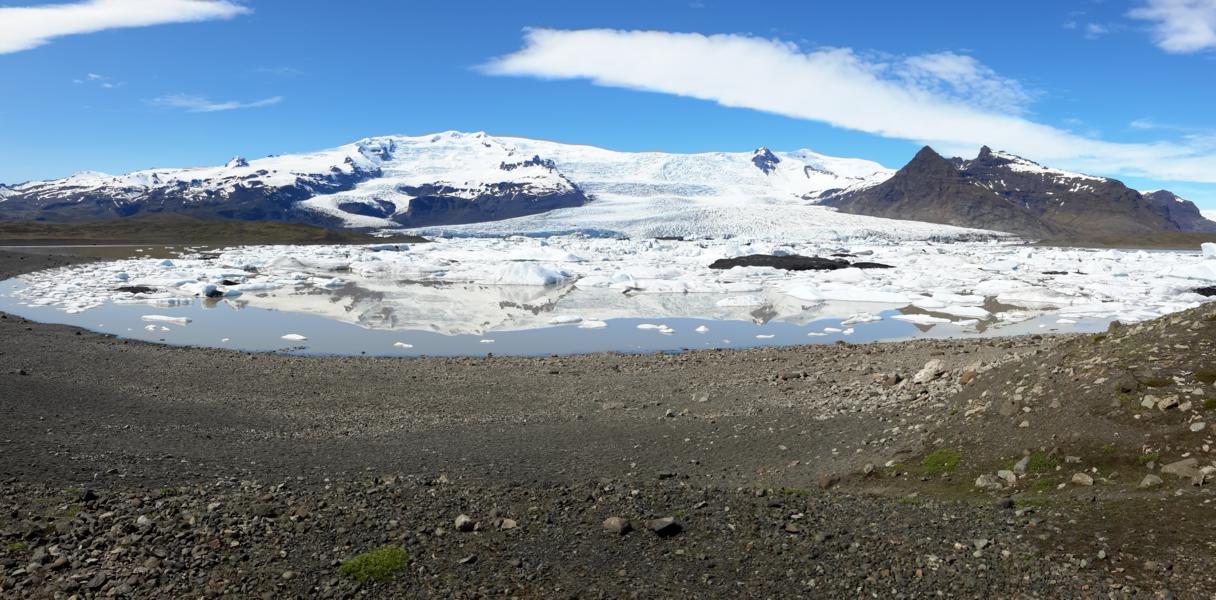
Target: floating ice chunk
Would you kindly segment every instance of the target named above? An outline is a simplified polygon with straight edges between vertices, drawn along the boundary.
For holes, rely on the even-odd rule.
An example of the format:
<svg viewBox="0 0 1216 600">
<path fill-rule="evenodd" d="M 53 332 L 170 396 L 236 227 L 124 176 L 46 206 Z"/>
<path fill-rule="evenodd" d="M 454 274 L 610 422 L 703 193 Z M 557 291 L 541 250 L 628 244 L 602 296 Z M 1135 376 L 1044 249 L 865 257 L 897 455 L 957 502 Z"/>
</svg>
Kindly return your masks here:
<svg viewBox="0 0 1216 600">
<path fill-rule="evenodd" d="M 543 266 L 535 263 L 513 262 L 502 265 L 489 276 L 488 283 L 500 285 L 545 286 L 560 284 L 566 281 L 571 277 L 567 272 Z"/>
<path fill-rule="evenodd" d="M 478 341 L 480 342 L 478 343 L 486 344 L 490 344 L 495 343 L 495 339 L 482 339 Z"/>
<path fill-rule="evenodd" d="M 938 312 L 955 316 L 977 319 L 986 319 L 992 314 L 986 309 L 976 306 L 949 305 L 934 310 Z"/>
<path fill-rule="evenodd" d="M 843 331 L 842 329 L 835 327 L 826 327 L 822 330 L 826 333 L 839 333 Z"/>
<path fill-rule="evenodd" d="M 974 327 L 978 325 L 980 321 L 977 319 L 962 319 L 955 321 L 952 324 L 956 326 L 965 328 L 970 327 Z"/>
<path fill-rule="evenodd" d="M 596 329 L 603 328 L 607 327 L 607 323 L 603 321 L 599 320 L 585 320 L 580 323 L 578 327 L 582 329 Z"/>
<path fill-rule="evenodd" d="M 231 288 L 241 292 L 250 292 L 269 291 L 274 290 L 280 287 L 278 284 L 270 282 L 253 282 L 240 284 Z"/>
<path fill-rule="evenodd" d="M 903 314 L 890 317 L 893 319 L 920 325 L 928 325 L 950 323 L 949 319 L 942 318 L 924 314 Z"/>
<path fill-rule="evenodd" d="M 145 330 L 150 331 L 156 331 L 158 326 L 154 324 L 149 324 L 144 327 Z"/>
<path fill-rule="evenodd" d="M 883 317 L 864 312 L 862 313 L 858 313 L 850 316 L 841 322 L 842 325 L 849 325 L 881 321 Z"/>
<path fill-rule="evenodd" d="M 845 329 L 841 332 L 843 336 L 848 336 L 853 334 L 855 330 L 854 328 L 850 327 Z"/>
<path fill-rule="evenodd" d="M 127 281 L 130 277 L 128 273 L 124 271 L 125 272 L 119 272 L 114 275 L 114 279 L 120 281 Z"/>
<path fill-rule="evenodd" d="M 641 330 L 658 330 L 663 328 L 664 326 L 662 325 L 646 323 L 638 324 L 636 327 Z"/>
<path fill-rule="evenodd" d="M 710 330 L 707 326 L 703 325 L 699 325 L 694 331 L 697 333 L 703 334 L 709 332 Z"/>
<path fill-rule="evenodd" d="M 292 333 L 281 336 L 281 339 L 292 341 L 302 341 L 307 340 L 307 337 L 300 334 Z"/>
<path fill-rule="evenodd" d="M 714 304 L 719 307 L 752 307 L 765 305 L 766 301 L 762 297 L 754 295 L 747 295 L 743 296 L 734 296 L 721 299 Z"/>
<path fill-rule="evenodd" d="M 225 338 L 220 339 L 221 343 L 226 343 L 230 341 L 230 338 L 225 337 Z"/>
<path fill-rule="evenodd" d="M 174 266 L 174 262 L 169 259 L 164 259 L 158 263 L 157 262 L 158 266 L 165 268 L 170 268 Z"/>
<path fill-rule="evenodd" d="M 1077 321 L 1073 319 L 1063 318 L 1056 320 L 1057 325 L 1058 324 L 1073 324 L 1077 323 Z"/>
<path fill-rule="evenodd" d="M 1216 259 L 1216 243 L 1205 242 L 1201 244 L 1201 250 L 1202 254 L 1205 259 Z"/>
<path fill-rule="evenodd" d="M 406 349 L 413 348 L 414 345 L 403 342 L 398 341 L 392 345 L 397 348 Z"/>
<path fill-rule="evenodd" d="M 758 339 L 771 339 L 775 337 L 773 334 L 757 334 L 755 337 Z"/>
<path fill-rule="evenodd" d="M 784 289 L 782 293 L 797 299 L 807 301 L 824 301 L 824 297 L 816 287 L 806 285 L 795 286 Z"/>
<path fill-rule="evenodd" d="M 367 250 L 374 252 L 391 252 L 404 251 L 409 249 L 409 244 L 374 244 L 366 247 Z"/>
<path fill-rule="evenodd" d="M 169 323 L 183 326 L 190 323 L 192 319 L 185 317 L 175 317 L 163 315 L 146 315 L 141 316 L 141 320 L 146 322 L 163 323 Z"/>
<path fill-rule="evenodd" d="M 582 316 L 568 315 L 561 316 L 554 316 L 547 322 L 552 325 L 571 324 L 579 323 L 583 321 Z"/>
<path fill-rule="evenodd" d="M 827 334 L 819 332 L 809 332 L 808 331 L 807 336 L 812 337 L 822 337 L 827 335 Z"/>
</svg>

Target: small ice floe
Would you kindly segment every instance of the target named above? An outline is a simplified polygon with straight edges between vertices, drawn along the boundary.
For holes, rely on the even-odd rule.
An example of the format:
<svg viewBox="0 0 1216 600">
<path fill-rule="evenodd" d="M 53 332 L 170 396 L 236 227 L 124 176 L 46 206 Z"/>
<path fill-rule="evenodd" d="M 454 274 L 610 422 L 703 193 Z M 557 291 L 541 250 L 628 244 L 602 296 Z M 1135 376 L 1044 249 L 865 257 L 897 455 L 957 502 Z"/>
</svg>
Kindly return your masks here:
<svg viewBox="0 0 1216 600">
<path fill-rule="evenodd" d="M 845 329 L 841 332 L 843 336 L 848 336 L 853 334 L 855 330 L 851 327 Z"/>
<path fill-rule="evenodd" d="M 603 321 L 599 320 L 585 320 L 580 323 L 578 327 L 582 329 L 598 329 L 607 327 L 607 323 Z"/>
<path fill-rule="evenodd" d="M 850 325 L 874 322 L 881 321 L 883 317 L 864 312 L 852 315 L 841 322 L 842 325 Z"/>
<path fill-rule="evenodd" d="M 552 325 L 573 324 L 582 322 L 583 320 L 581 316 L 569 315 L 564 315 L 560 316 L 554 316 L 547 322 Z"/>
<path fill-rule="evenodd" d="M 645 323 L 637 325 L 637 328 L 641 330 L 655 330 L 662 334 L 669 335 L 675 332 L 674 330 L 663 324 L 654 324 Z"/>
<path fill-rule="evenodd" d="M 281 336 L 281 339 L 292 341 L 302 341 L 307 340 L 307 337 L 303 335 L 295 333 L 292 333 Z"/>
<path fill-rule="evenodd" d="M 702 334 L 709 332 L 710 330 L 707 326 L 703 325 L 699 325 L 694 331 L 697 333 Z"/>
<path fill-rule="evenodd" d="M 225 338 L 220 339 L 221 343 L 226 343 L 230 341 L 230 338 L 225 337 Z"/>
<path fill-rule="evenodd" d="M 824 337 L 828 334 L 820 332 L 819 332 L 808 332 L 807 335 L 809 337 Z"/>
<path fill-rule="evenodd" d="M 495 339 L 482 339 L 478 341 L 483 344 L 490 344 L 495 343 Z"/>
<path fill-rule="evenodd" d="M 141 321 L 156 323 L 168 323 L 185 326 L 190 323 L 192 319 L 185 317 L 175 317 L 163 315 L 145 315 L 141 316 Z"/>
<path fill-rule="evenodd" d="M 843 331 L 842 329 L 835 327 L 825 327 L 822 332 L 829 333 L 839 333 Z"/>
<path fill-rule="evenodd" d="M 755 337 L 758 339 L 771 339 L 775 337 L 773 334 L 757 334 Z"/>
<path fill-rule="evenodd" d="M 413 345 L 408 343 L 398 341 L 393 344 L 394 347 L 402 349 L 406 349 L 413 348 Z"/>
<path fill-rule="evenodd" d="M 158 266 L 165 268 L 171 268 L 174 266 L 174 262 L 168 259 L 164 259 L 158 263 Z"/>
<path fill-rule="evenodd" d="M 1077 321 L 1073 319 L 1065 318 L 1061 318 L 1056 321 L 1057 324 L 1073 324 L 1077 323 Z"/>
<path fill-rule="evenodd" d="M 118 281 L 128 281 L 130 277 L 128 273 L 124 272 L 119 272 L 114 275 L 114 279 Z"/>
<path fill-rule="evenodd" d="M 964 328 L 973 327 L 977 326 L 979 323 L 979 319 L 962 319 L 953 322 L 953 325 Z"/>
<path fill-rule="evenodd" d="M 919 325 L 929 325 L 949 323 L 952 322 L 948 319 L 942 318 L 924 314 L 903 314 L 890 317 L 893 319 L 907 322 Z"/>
<path fill-rule="evenodd" d="M 1208 259 L 1216 259 L 1216 243 L 1207 242 L 1201 244 L 1201 249 L 1203 258 Z"/>
</svg>

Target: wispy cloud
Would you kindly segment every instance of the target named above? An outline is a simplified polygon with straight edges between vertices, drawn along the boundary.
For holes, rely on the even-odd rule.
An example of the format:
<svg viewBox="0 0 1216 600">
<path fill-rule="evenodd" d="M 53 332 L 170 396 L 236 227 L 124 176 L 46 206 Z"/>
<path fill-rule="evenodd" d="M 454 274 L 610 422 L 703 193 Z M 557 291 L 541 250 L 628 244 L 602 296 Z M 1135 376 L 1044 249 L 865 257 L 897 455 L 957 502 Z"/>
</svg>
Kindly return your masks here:
<svg viewBox="0 0 1216 600">
<path fill-rule="evenodd" d="M 888 137 L 932 144 L 943 152 L 963 154 L 986 144 L 1046 162 L 1084 171 L 1186 181 L 1216 182 L 1216 148 L 1201 139 L 1136 143 L 1111 142 L 1033 121 L 1016 110 L 1021 104 L 1020 87 L 976 63 L 958 74 L 948 69 L 927 69 L 941 84 L 926 84 L 921 77 L 904 72 L 935 60 L 918 57 L 893 62 L 869 60 L 848 48 L 827 48 L 805 51 L 790 43 L 739 35 L 709 35 L 644 31 L 535 29 L 526 31 L 524 48 L 480 67 L 487 73 L 548 79 L 587 79 L 597 85 L 663 93 L 714 101 L 724 106 L 753 109 Z M 980 97 L 990 85 L 1016 101 L 993 104 Z"/>
<path fill-rule="evenodd" d="M 114 80 L 110 77 L 94 73 L 88 73 L 82 78 L 73 79 L 73 83 L 78 84 L 92 84 L 105 89 L 111 89 L 123 86 L 126 82 Z"/>
<path fill-rule="evenodd" d="M 280 96 L 275 96 L 248 102 L 228 101 L 216 102 L 200 96 L 184 94 L 174 94 L 156 98 L 150 101 L 153 106 L 182 109 L 188 112 L 200 112 L 204 113 L 263 107 L 279 104 L 284 99 Z"/>
<path fill-rule="evenodd" d="M 1097 39 L 1111 32 L 1111 27 L 1107 25 L 1099 23 L 1087 23 L 1085 29 L 1085 38 L 1092 40 Z"/>
<path fill-rule="evenodd" d="M 1191 53 L 1216 48 L 1216 0 L 1146 0 L 1144 5 L 1132 10 L 1127 14 L 1131 18 L 1150 22 L 1152 31 L 1156 44 L 1162 49 L 1171 53 Z"/>
<path fill-rule="evenodd" d="M 0 54 L 17 52 L 38 47 L 57 37 L 95 32 L 112 29 L 229 18 L 249 12 L 248 8 L 229 0 L 87 0 L 79 2 L 26 7 L 0 7 Z"/>
</svg>

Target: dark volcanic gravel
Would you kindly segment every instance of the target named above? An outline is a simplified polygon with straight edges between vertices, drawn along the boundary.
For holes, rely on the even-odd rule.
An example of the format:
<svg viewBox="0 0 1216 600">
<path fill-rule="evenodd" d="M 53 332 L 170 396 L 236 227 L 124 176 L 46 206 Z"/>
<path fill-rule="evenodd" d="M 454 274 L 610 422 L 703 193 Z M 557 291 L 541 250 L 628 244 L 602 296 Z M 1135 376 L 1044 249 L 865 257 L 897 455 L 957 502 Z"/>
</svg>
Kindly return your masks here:
<svg viewBox="0 0 1216 600">
<path fill-rule="evenodd" d="M 975 475 L 1013 450 L 1005 443 L 983 455 L 983 429 L 971 429 L 961 410 L 981 387 L 992 396 L 1004 393 L 995 376 L 1081 338 L 1016 338 L 697 352 L 675 355 L 435 359 L 315 358 L 158 346 L 4 316 L 0 324 L 0 594 L 4 597 L 593 597 L 1148 597 L 1165 592 L 1206 597 L 1214 589 L 1205 537 L 1161 523 L 1205 525 L 1204 488 L 1175 484 L 1151 493 L 1100 484 L 1080 492 L 1016 489 L 995 493 L 974 490 Z M 343 574 L 342 562 L 385 545 L 405 549 L 410 559 L 376 581 Z M 964 456 L 957 473 L 928 471 L 921 458 L 949 438 Z M 75 259 L 0 252 L 0 277 Z M 1034 421 L 1042 440 L 1062 435 L 1047 419 Z M 610 516 L 632 523 L 624 535 L 603 528 Z"/>
</svg>

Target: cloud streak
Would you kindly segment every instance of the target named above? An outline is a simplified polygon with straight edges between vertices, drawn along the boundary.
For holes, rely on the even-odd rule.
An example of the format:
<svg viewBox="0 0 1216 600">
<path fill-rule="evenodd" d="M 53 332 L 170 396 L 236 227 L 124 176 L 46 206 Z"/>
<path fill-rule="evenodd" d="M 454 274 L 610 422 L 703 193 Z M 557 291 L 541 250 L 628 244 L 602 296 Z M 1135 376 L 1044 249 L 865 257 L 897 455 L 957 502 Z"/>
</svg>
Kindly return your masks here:
<svg viewBox="0 0 1216 600">
<path fill-rule="evenodd" d="M 1129 12 L 1128 17 L 1151 22 L 1153 35 L 1156 43 L 1161 49 L 1171 53 L 1185 54 L 1216 48 L 1216 0 L 1148 0 L 1144 5 Z"/>
<path fill-rule="evenodd" d="M 924 55 L 893 60 L 868 58 L 848 48 L 827 48 L 804 51 L 790 43 L 740 35 L 710 35 L 648 31 L 534 29 L 526 31 L 523 49 L 493 60 L 480 68 L 492 75 L 537 77 L 543 79 L 587 79 L 596 85 L 670 94 L 716 102 L 724 106 L 759 110 L 887 137 L 931 144 L 947 153 L 969 154 L 985 144 L 1072 169 L 1180 181 L 1216 183 L 1216 148 L 1201 138 L 1145 143 L 1121 143 L 1104 141 L 1030 120 L 1021 113 L 1029 95 L 1011 80 L 1003 78 L 969 57 L 951 54 Z M 1005 97 L 999 102 L 986 101 L 994 89 Z"/>
<path fill-rule="evenodd" d="M 30 7 L 0 7 L 0 54 L 19 52 L 41 46 L 58 37 L 97 32 L 103 30 L 230 18 L 250 12 L 248 8 L 229 0 L 87 0 L 79 2 Z"/>
<path fill-rule="evenodd" d="M 279 104 L 284 99 L 280 96 L 275 96 L 248 102 L 229 101 L 221 102 L 214 102 L 204 97 L 185 94 L 174 94 L 156 98 L 151 101 L 152 105 L 161 107 L 182 109 L 188 112 L 205 113 L 264 107 Z"/>
</svg>

